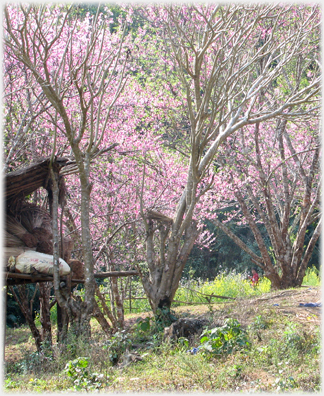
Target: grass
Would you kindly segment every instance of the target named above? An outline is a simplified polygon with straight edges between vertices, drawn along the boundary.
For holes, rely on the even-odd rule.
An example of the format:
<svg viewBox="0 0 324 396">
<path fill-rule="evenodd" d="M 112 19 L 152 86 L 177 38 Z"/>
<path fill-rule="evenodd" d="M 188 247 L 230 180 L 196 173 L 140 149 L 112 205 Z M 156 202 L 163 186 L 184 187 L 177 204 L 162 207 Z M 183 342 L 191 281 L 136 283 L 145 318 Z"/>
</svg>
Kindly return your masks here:
<svg viewBox="0 0 324 396">
<path fill-rule="evenodd" d="M 260 331 L 265 341 L 261 342 L 253 342 L 251 350 L 244 350 L 231 355 L 211 360 L 200 354 L 194 355 L 187 354 L 185 347 L 156 346 L 148 349 L 144 347 L 141 352 L 142 360 L 125 367 L 115 368 L 105 360 L 105 364 L 99 363 L 98 357 L 91 354 L 89 358 L 90 373 L 99 372 L 103 376 L 101 382 L 91 389 L 93 385 L 90 380 L 89 390 L 101 388 L 106 392 L 151 391 L 262 391 L 320 391 L 319 350 L 317 334 L 313 333 L 313 339 L 309 342 L 302 337 L 301 329 L 296 328 L 293 333 L 296 338 L 300 337 L 301 341 L 289 349 L 282 347 L 285 339 L 274 336 L 275 329 L 272 325 L 269 330 Z M 74 390 L 75 384 L 70 377 L 65 376 L 64 369 L 37 373 L 32 371 L 24 373 L 7 375 L 5 386 L 7 390 L 14 390 L 22 392 L 49 392 Z M 310 352 L 305 352 L 307 347 L 311 347 Z M 252 333 L 248 334 L 253 337 Z"/>
<path fill-rule="evenodd" d="M 197 279 L 182 280 L 176 294 L 174 307 L 188 305 L 185 303 L 196 304 L 205 304 L 208 300 L 208 295 L 216 295 L 235 298 L 244 298 L 261 295 L 270 292 L 271 288 L 271 283 L 267 278 L 261 277 L 256 287 L 251 287 L 251 283 L 246 274 L 233 272 L 227 273 L 224 272 L 218 275 L 214 280 L 204 281 Z M 132 312 L 146 312 L 150 311 L 150 306 L 144 295 L 143 289 L 140 283 L 132 282 L 133 296 L 136 295 L 131 301 Z M 320 275 L 318 270 L 314 267 L 308 268 L 303 281 L 303 285 L 316 286 L 320 286 Z M 124 307 L 126 313 L 130 313 L 129 308 L 129 301 L 127 298 Z M 219 298 L 213 297 L 209 300 L 214 303 L 224 301 Z M 106 287 L 101 287 L 104 292 Z"/>
<path fill-rule="evenodd" d="M 193 280 L 191 279 L 182 281 L 176 293 L 175 300 L 173 307 L 190 304 L 205 304 L 208 300 L 208 296 L 203 296 L 212 294 L 221 296 L 234 298 L 239 297 L 244 297 L 260 295 L 270 291 L 271 285 L 270 281 L 266 278 L 260 278 L 258 285 L 252 288 L 251 283 L 244 274 L 237 274 L 234 272 L 230 273 L 223 273 L 217 276 L 214 280 L 210 281 Z M 151 310 L 148 300 L 145 297 L 142 285 L 140 283 L 132 282 L 133 297 L 131 303 L 132 312 L 147 312 Z M 125 313 L 130 313 L 129 306 L 129 300 L 126 298 L 124 306 Z M 218 302 L 223 301 L 221 298 L 211 297 L 210 302 Z M 107 292 L 107 287 L 101 286 L 101 292 Z"/>
<path fill-rule="evenodd" d="M 235 298 L 242 297 L 256 296 L 270 291 L 271 285 L 270 281 L 266 278 L 261 277 L 256 287 L 251 287 L 251 282 L 243 275 L 232 272 L 228 274 L 224 273 L 219 275 L 212 281 L 208 281 L 202 282 L 198 280 L 190 280 L 182 283 L 176 293 L 175 300 L 186 301 L 190 301 L 191 303 L 206 302 L 206 296 L 201 295 L 216 295 Z M 212 302 L 222 301 L 222 299 L 214 297 Z"/>
<path fill-rule="evenodd" d="M 174 308 L 177 317 L 205 317 L 209 322 L 209 328 L 219 327 L 225 323 L 228 318 L 235 318 L 241 325 L 250 344 L 237 348 L 233 352 L 216 355 L 200 352 L 194 355 L 187 351 L 200 345 L 200 338 L 196 337 L 190 344 L 188 340 L 182 339 L 172 344 L 163 341 L 163 333 L 157 332 L 152 319 L 145 319 L 151 326 L 141 326 L 144 315 L 126 315 L 126 320 L 134 322 L 136 317 L 140 320 L 125 331 L 117 333 L 110 339 L 103 335 L 97 322 L 92 322 L 93 339 L 89 342 L 74 338 L 71 334 L 63 345 L 54 344 L 52 351 L 46 347 L 41 355 L 36 353 L 33 341 L 25 328 L 11 329 L 7 333 L 5 389 L 8 392 L 60 392 L 65 391 L 128 392 L 145 391 L 156 392 L 160 391 L 235 392 L 320 392 L 320 325 L 318 308 L 310 309 L 300 308 L 298 303 L 318 300 L 320 295 L 320 286 L 295 289 L 259 294 L 254 289 L 252 294 L 238 298 L 234 301 Z M 224 284 L 224 279 L 218 278 L 218 285 Z"/>
<path fill-rule="evenodd" d="M 311 268 L 307 268 L 305 272 L 305 274 L 302 285 L 316 286 L 319 286 L 320 284 L 320 273 L 318 269 L 314 266 Z"/>
</svg>

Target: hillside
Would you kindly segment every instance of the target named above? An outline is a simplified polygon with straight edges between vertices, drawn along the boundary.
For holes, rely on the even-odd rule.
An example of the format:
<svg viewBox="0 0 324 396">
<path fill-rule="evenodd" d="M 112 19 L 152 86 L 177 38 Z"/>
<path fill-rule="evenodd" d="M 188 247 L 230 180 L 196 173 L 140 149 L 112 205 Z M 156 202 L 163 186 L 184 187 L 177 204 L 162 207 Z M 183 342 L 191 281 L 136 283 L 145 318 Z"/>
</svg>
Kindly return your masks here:
<svg viewBox="0 0 324 396">
<path fill-rule="evenodd" d="M 163 342 L 162 333 L 154 332 L 148 313 L 126 315 L 126 331 L 118 333 L 109 341 L 104 337 L 94 321 L 93 326 L 93 337 L 90 344 L 69 339 L 66 346 L 54 347 L 55 360 L 45 349 L 43 357 L 37 354 L 28 328 L 7 329 L 5 355 L 7 375 L 6 373 L 5 389 L 23 392 L 37 391 L 100 390 L 108 392 L 145 391 L 262 391 L 320 391 L 320 324 L 321 308 L 300 306 L 300 304 L 320 302 L 321 294 L 320 287 L 301 287 L 303 288 L 272 292 L 257 298 L 239 299 L 234 302 L 218 304 L 179 307 L 174 310 L 178 317 L 207 319 L 209 323 L 208 327 L 222 326 L 228 318 L 236 318 L 246 332 L 251 346 L 242 349 L 238 348 L 231 353 L 215 356 L 208 356 L 200 351 L 196 354 L 190 354 L 191 348 L 199 346 L 199 337 L 195 337 L 188 346 L 186 339 L 181 339 L 174 343 Z M 81 356 L 86 358 L 87 371 L 80 367 L 77 376 L 68 376 L 64 369 L 67 362 Z M 150 327 L 140 326 L 144 323 L 151 323 Z M 114 366 L 112 356 L 116 357 Z"/>
</svg>

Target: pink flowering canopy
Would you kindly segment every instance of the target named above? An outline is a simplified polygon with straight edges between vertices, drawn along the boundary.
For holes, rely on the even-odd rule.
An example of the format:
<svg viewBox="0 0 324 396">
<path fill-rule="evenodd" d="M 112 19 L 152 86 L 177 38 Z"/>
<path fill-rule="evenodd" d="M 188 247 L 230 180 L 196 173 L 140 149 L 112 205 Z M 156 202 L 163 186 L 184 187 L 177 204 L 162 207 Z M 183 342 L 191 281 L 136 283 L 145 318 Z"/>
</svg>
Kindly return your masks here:
<svg viewBox="0 0 324 396">
<path fill-rule="evenodd" d="M 103 267 L 107 258 L 118 266 L 133 266 L 133 262 L 147 261 L 146 230 L 142 222 L 148 211 L 155 211 L 179 224 L 183 221 L 179 239 L 184 235 L 190 222 L 195 221 L 200 232 L 195 241 L 208 248 L 212 235 L 202 231 L 204 218 L 217 218 L 217 211 L 237 201 L 236 191 L 246 194 L 251 191 L 261 207 L 267 206 L 263 192 L 265 177 L 278 212 L 282 201 L 291 200 L 290 216 L 297 213 L 305 192 L 305 185 L 298 175 L 313 164 L 313 153 L 318 145 L 319 54 L 318 45 L 320 14 L 318 8 L 304 5 L 219 5 L 122 6 L 117 22 L 108 6 L 96 16 L 90 13 L 77 17 L 64 5 L 25 6 L 11 5 L 6 6 L 5 48 L 4 52 L 5 124 L 4 132 L 5 170 L 10 171 L 36 158 L 53 154 L 74 159 L 72 149 L 76 144 L 81 158 L 85 158 L 85 170 L 91 183 L 90 220 L 91 242 L 97 269 Z M 66 174 L 69 195 L 68 206 L 77 230 L 81 228 L 82 186 L 78 174 Z M 314 178 L 309 197 L 316 201 L 318 194 L 319 170 L 314 168 Z M 238 206 L 228 214 L 227 219 L 237 218 L 246 224 L 247 218 Z M 278 120 L 286 119 L 284 140 L 278 139 Z M 187 202 L 184 212 L 179 209 L 185 198 Z M 71 233 L 66 221 L 65 234 Z M 263 221 L 261 217 L 255 216 L 257 222 Z M 107 256 L 101 255 L 105 247 Z"/>
</svg>

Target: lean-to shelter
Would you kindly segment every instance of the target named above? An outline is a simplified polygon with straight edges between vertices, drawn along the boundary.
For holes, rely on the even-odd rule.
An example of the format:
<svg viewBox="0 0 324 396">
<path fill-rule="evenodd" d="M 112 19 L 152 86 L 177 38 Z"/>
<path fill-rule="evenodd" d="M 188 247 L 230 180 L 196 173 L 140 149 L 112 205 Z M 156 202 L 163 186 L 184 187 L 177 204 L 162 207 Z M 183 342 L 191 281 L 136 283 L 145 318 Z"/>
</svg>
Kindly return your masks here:
<svg viewBox="0 0 324 396">
<path fill-rule="evenodd" d="M 5 242 L 3 259 L 6 273 L 6 284 L 11 284 L 28 283 L 32 281 L 46 280 L 44 276 L 36 276 L 39 274 L 34 274 L 33 278 L 30 274 L 14 274 L 7 271 L 8 260 L 10 256 L 17 256 L 27 250 L 31 250 L 51 255 L 53 254 L 53 238 L 51 213 L 52 201 L 52 183 L 50 167 L 50 158 L 45 158 L 19 170 L 8 173 L 5 177 L 5 189 L 4 193 L 5 203 Z M 65 199 L 65 186 L 64 179 L 60 174 L 60 170 L 70 162 L 67 158 L 55 158 L 52 165 L 54 172 L 57 174 L 59 183 L 59 203 L 62 204 Z M 30 202 L 27 198 L 35 191 L 42 187 L 46 189 L 49 203 L 49 209 Z M 72 248 L 72 241 L 64 238 L 63 243 L 65 254 L 65 258 L 69 260 Z"/>
</svg>

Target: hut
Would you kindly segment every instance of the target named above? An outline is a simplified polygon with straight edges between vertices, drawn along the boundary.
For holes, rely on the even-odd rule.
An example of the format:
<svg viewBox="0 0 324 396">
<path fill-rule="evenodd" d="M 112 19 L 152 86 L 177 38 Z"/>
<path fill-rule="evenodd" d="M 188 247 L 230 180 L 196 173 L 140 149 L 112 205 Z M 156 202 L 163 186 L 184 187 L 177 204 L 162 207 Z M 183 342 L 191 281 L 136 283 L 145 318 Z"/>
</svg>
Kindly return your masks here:
<svg viewBox="0 0 324 396">
<path fill-rule="evenodd" d="M 44 158 L 22 169 L 8 173 L 5 177 L 5 190 L 4 194 L 5 202 L 5 225 L 3 257 L 6 271 L 6 285 L 26 283 L 45 280 L 44 276 L 40 276 L 36 279 L 28 274 L 16 274 L 8 272 L 8 260 L 10 256 L 17 256 L 28 250 L 32 250 L 43 253 L 53 255 L 53 241 L 51 210 L 52 204 L 52 180 L 50 174 L 50 158 Z M 71 164 L 67 158 L 55 158 L 53 165 L 53 169 L 57 173 L 59 182 L 59 203 L 62 204 L 65 199 L 65 185 L 63 176 L 60 176 L 60 170 L 67 165 Z M 47 190 L 47 195 L 49 203 L 49 209 L 37 205 L 28 201 L 29 196 L 41 187 Z M 73 243 L 70 239 L 64 238 L 63 242 L 65 255 L 63 259 L 70 259 Z"/>
</svg>

